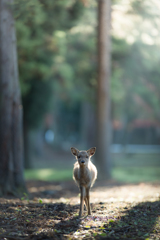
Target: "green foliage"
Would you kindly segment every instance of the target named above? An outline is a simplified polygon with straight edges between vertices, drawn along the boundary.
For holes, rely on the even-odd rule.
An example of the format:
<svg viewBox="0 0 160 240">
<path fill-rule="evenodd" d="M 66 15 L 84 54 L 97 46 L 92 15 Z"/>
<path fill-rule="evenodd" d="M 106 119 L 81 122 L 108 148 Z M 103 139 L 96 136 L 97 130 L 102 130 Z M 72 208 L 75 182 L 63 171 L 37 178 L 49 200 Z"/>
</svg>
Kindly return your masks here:
<svg viewBox="0 0 160 240">
<path fill-rule="evenodd" d="M 75 23 L 76 19 L 80 16 L 83 9 L 81 2 L 72 0 L 68 1 L 54 1 L 50 0 L 46 1 L 36 0 L 16 0 L 14 3 L 14 9 L 16 22 L 18 49 L 19 70 L 20 80 L 24 110 L 24 121 L 27 122 L 28 126 L 34 128 L 38 126 L 42 119 L 44 114 L 49 110 L 51 98 L 53 94 L 53 86 L 56 90 L 56 73 L 52 72 L 52 67 L 54 63 L 54 58 L 58 57 L 57 52 L 58 45 L 56 33 L 64 31 L 71 28 Z M 67 80 L 71 78 L 72 72 L 69 65 L 65 64 L 60 70 Z M 64 42 L 61 42 L 62 51 L 65 46 Z"/>
<path fill-rule="evenodd" d="M 24 117 L 29 126 L 36 128 L 43 118 L 43 116 L 50 108 L 50 101 L 59 98 L 60 109 L 65 104 L 67 109 L 74 101 L 77 105 L 84 101 L 90 101 L 95 107 L 96 103 L 97 79 L 97 20 L 96 16 L 97 6 L 97 1 L 89 1 L 89 7 L 84 8 L 81 1 L 67 0 L 69 1 L 35 0 L 15 0 L 14 5 L 17 32 L 18 48 L 19 70 L 24 109 Z M 156 25 L 157 17 L 153 13 L 153 1 L 143 0 L 136 1 L 134 0 L 129 3 L 128 11 L 124 17 L 133 16 L 134 33 L 127 32 L 134 36 L 134 43 L 128 43 L 127 39 L 116 36 L 112 37 L 112 66 L 111 89 L 111 97 L 114 110 L 113 118 L 126 118 L 128 122 L 136 118 L 148 118 L 153 120 L 159 120 L 160 90 L 160 83 L 159 79 L 160 71 L 158 63 L 159 61 L 159 48 L 158 44 L 148 44 L 142 40 L 143 34 L 148 34 L 154 41 L 154 36 L 149 29 L 157 29 Z M 137 26 L 135 19 L 145 20 L 147 24 Z M 113 1 L 112 4 L 124 4 L 120 1 Z"/>
<path fill-rule="evenodd" d="M 112 43 L 113 62 L 112 67 L 112 81 L 111 85 L 112 89 L 112 100 L 114 107 L 114 118 L 126 118 L 127 122 L 129 122 L 136 118 L 155 120 L 159 120 L 159 114 L 158 107 L 160 103 L 160 87 L 159 80 L 160 70 L 157 64 L 160 58 L 158 53 L 159 45 L 159 41 L 156 37 L 152 35 L 151 30 L 157 31 L 158 27 L 156 23 L 159 16 L 156 14 L 157 10 L 154 1 L 144 0 L 146 1 L 136 1 L 132 0 L 128 6 L 128 10 L 124 16 L 126 18 L 132 15 L 132 32 L 127 31 L 128 36 L 132 36 L 134 40 L 133 43 L 128 43 L 126 38 L 119 39 L 114 36 Z M 120 6 L 122 2 L 116 3 Z"/>
<path fill-rule="evenodd" d="M 24 117 L 25 121 L 27 122 L 30 127 L 35 128 L 37 127 L 37 121 L 40 121 L 43 117 L 44 113 L 46 113 L 50 106 L 50 101 L 52 94 L 52 86 L 51 81 L 44 81 L 36 79 L 35 80 L 30 82 L 30 90 L 28 94 L 27 93 L 25 97 L 23 97 Z"/>
<path fill-rule="evenodd" d="M 43 202 L 44 201 L 40 198 L 39 197 L 38 202 L 42 204 Z"/>
<path fill-rule="evenodd" d="M 114 178 L 119 181 L 124 182 L 135 182 L 133 183 L 142 182 L 152 182 L 159 181 L 160 177 L 160 169 L 159 158 L 159 154 L 113 154 L 114 167 L 113 172 L 113 178 Z"/>
<path fill-rule="evenodd" d="M 96 67 L 95 54 L 95 42 L 94 31 L 88 34 L 82 33 L 81 26 L 77 26 L 74 33 L 74 30 L 66 32 L 55 32 L 55 36 L 57 44 L 57 55 L 54 59 L 53 66 L 53 71 L 56 76 L 57 84 L 57 89 L 65 94 L 65 97 L 74 100 L 76 99 L 81 101 L 86 99 L 90 101 L 90 94 L 93 90 L 93 89 L 96 84 L 96 72 L 95 65 Z M 64 91 L 65 88 L 65 93 Z"/>
<path fill-rule="evenodd" d="M 23 193 L 23 195 L 25 196 L 21 197 L 21 201 L 27 200 L 29 203 L 29 198 L 27 193 Z"/>
<path fill-rule="evenodd" d="M 123 111 L 127 111 L 128 117 L 132 119 L 136 116 L 140 118 L 144 118 L 157 119 L 159 118 L 157 109 L 160 103 L 159 93 L 160 87 L 159 82 L 155 74 L 156 71 L 158 76 L 160 73 L 157 72 L 157 66 L 152 63 L 152 58 L 149 59 L 144 56 L 145 52 L 149 53 L 149 51 L 152 52 L 152 48 L 154 51 L 154 47 L 150 47 L 146 45 L 142 44 L 134 43 L 130 48 L 130 54 L 123 59 L 120 63 L 120 69 L 126 69 L 121 76 L 121 80 L 124 87 L 125 87 L 125 97 L 122 95 L 122 98 L 125 99 L 125 103 L 122 105 L 125 107 Z M 124 93 L 124 91 L 120 89 L 122 94 Z M 152 117 L 148 115 L 152 112 Z M 154 72 L 154 74 L 151 73 Z"/>
</svg>

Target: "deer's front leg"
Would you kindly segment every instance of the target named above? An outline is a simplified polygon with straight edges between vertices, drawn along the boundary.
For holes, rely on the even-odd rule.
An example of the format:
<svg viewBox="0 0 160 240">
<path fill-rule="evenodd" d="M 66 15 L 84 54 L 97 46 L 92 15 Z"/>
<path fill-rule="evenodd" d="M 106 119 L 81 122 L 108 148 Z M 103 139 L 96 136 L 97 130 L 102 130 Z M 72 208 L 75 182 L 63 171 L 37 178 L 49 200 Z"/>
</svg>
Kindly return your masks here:
<svg viewBox="0 0 160 240">
<path fill-rule="evenodd" d="M 87 207 L 88 215 L 91 215 L 90 200 L 90 198 L 89 194 L 90 188 L 86 188 L 86 196 L 87 202 L 86 200 L 87 204 Z"/>
<path fill-rule="evenodd" d="M 84 205 L 85 192 L 85 188 L 82 186 L 80 186 L 80 208 L 79 217 L 81 217 L 83 215 Z"/>
<path fill-rule="evenodd" d="M 88 212 L 88 202 L 86 196 L 85 199 L 84 199 L 87 212 Z"/>
</svg>

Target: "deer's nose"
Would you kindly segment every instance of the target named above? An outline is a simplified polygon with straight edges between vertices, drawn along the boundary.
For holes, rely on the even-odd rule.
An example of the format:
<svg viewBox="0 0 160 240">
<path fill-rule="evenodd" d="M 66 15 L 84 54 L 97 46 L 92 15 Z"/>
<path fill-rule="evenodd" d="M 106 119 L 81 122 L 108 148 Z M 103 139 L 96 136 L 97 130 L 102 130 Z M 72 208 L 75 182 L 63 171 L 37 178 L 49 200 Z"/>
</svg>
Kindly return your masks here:
<svg viewBox="0 0 160 240">
<path fill-rule="evenodd" d="M 85 161 L 83 160 L 81 160 L 81 163 L 85 163 Z"/>
</svg>

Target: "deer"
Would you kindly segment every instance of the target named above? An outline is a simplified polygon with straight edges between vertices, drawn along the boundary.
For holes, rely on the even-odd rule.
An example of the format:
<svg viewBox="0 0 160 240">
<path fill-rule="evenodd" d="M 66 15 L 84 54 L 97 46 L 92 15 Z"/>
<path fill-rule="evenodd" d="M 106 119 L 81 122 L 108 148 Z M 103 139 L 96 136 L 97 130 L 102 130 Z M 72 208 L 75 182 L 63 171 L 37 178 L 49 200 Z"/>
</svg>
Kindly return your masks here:
<svg viewBox="0 0 160 240">
<path fill-rule="evenodd" d="M 73 147 L 71 147 L 71 153 L 75 156 L 77 160 L 75 164 L 74 163 L 73 174 L 73 178 L 75 182 L 78 186 L 80 190 L 80 207 L 79 216 L 80 218 L 83 214 L 84 210 L 84 203 L 85 203 L 88 215 L 91 215 L 90 201 L 90 197 L 89 192 L 90 194 L 90 189 L 93 185 L 97 177 L 97 171 L 96 166 L 90 161 L 91 157 L 95 154 L 96 148 L 94 147 L 90 148 L 89 150 L 85 151 L 84 150 L 80 151 L 77 149 Z"/>
</svg>

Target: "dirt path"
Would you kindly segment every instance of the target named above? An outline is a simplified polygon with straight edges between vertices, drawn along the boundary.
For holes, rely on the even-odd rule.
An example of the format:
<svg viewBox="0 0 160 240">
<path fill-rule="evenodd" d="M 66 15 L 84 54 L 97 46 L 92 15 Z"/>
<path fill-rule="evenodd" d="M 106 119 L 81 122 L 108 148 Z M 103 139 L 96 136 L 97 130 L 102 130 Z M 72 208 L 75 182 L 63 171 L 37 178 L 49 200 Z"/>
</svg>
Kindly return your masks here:
<svg viewBox="0 0 160 240">
<path fill-rule="evenodd" d="M 4 198 L 0 198 L 0 239 L 6 240 L 11 239 L 66 239 L 160 239 L 160 184 L 144 184 L 130 185 L 120 184 L 113 182 L 97 182 L 92 190 L 91 195 L 92 216 L 86 216 L 86 214 L 81 218 L 78 217 L 79 205 L 79 201 L 78 190 L 73 181 L 65 182 L 53 182 L 29 181 L 27 183 L 30 194 L 30 197 L 26 195 L 22 199 Z"/>
</svg>

